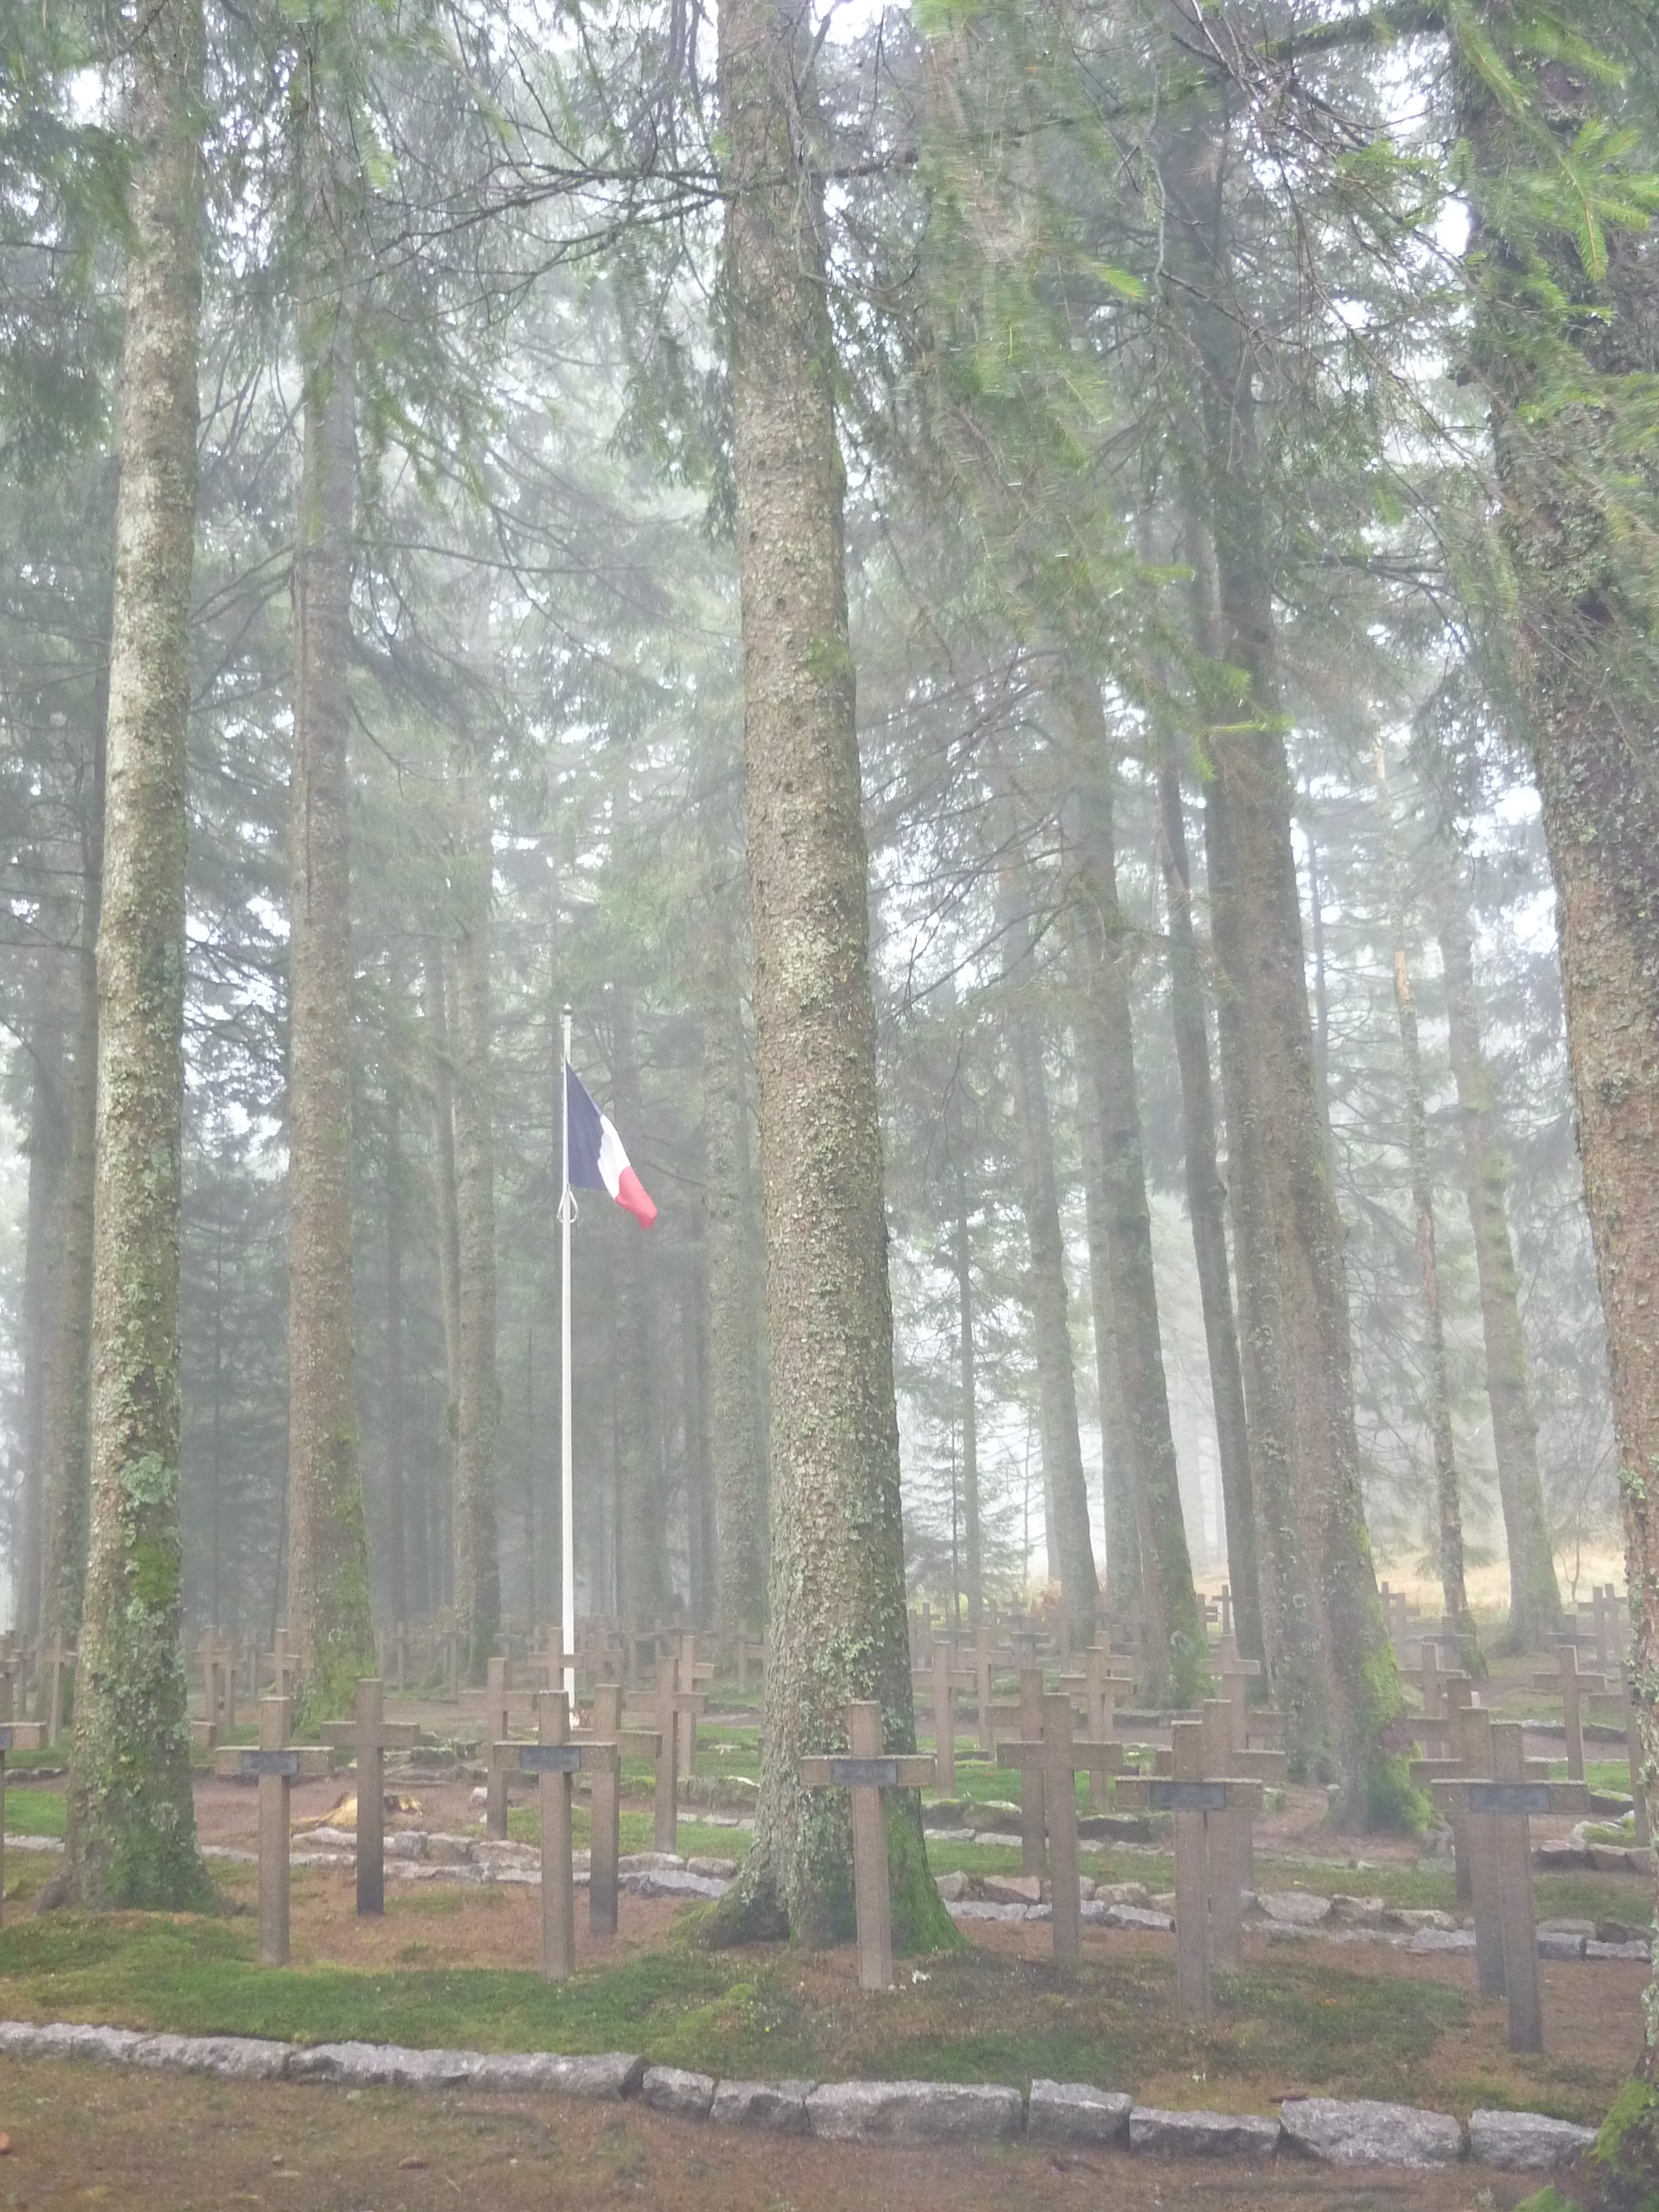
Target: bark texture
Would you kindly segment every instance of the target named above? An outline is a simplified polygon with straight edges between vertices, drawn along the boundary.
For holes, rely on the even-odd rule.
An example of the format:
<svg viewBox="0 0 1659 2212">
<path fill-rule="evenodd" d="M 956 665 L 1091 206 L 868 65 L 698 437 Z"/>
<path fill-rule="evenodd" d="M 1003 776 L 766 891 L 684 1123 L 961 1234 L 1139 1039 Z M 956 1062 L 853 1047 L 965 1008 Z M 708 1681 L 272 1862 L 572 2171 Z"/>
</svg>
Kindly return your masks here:
<svg viewBox="0 0 1659 2212">
<path fill-rule="evenodd" d="M 288 1626 L 297 1658 L 297 1728 L 348 1714 L 358 1676 L 374 1673 L 374 1657 L 357 1426 L 352 1222 L 351 932 L 348 683 L 356 465 L 356 398 L 351 327 L 338 280 L 302 308 L 303 444 L 294 574 L 295 635 L 294 750 L 289 800 L 289 1306 Z M 327 247 L 341 221 L 319 117 L 309 120 L 307 217 L 331 280 L 339 274 Z"/>
<path fill-rule="evenodd" d="M 755 1295 L 749 1222 L 752 1176 L 741 1014 L 733 991 L 709 996 L 702 1026 L 705 1161 L 705 1242 L 708 1291 L 707 1389 L 716 1530 L 716 1622 L 723 1638 L 759 1626 L 766 1611 L 764 1474 L 759 1451 Z"/>
<path fill-rule="evenodd" d="M 1150 1700 L 1185 1705 L 1201 1693 L 1207 1654 L 1181 1505 L 1158 1314 L 1136 1075 L 1130 993 L 1131 944 L 1117 896 L 1115 821 L 1106 729 L 1096 686 L 1079 682 L 1065 702 L 1073 734 L 1076 827 L 1069 876 L 1074 919 L 1085 948 L 1088 985 L 1083 1006 L 1085 1058 L 1098 1111 L 1114 1340 L 1140 1553 L 1148 1672 L 1141 1690 Z"/>
<path fill-rule="evenodd" d="M 100 1019 L 94 1255 L 90 1546 L 61 1893 L 80 1904 L 178 1909 L 202 1905 L 210 1893 L 193 1822 L 180 1626 L 179 1276 L 190 615 L 196 484 L 202 204 L 203 26 L 198 0 L 161 0 L 138 19 L 130 50 L 132 72 L 122 437 L 111 661 L 104 894 L 98 948 Z"/>
<path fill-rule="evenodd" d="M 1508 1219 L 1506 1167 L 1495 1124 L 1495 1095 L 1482 1044 L 1468 909 L 1449 863 L 1437 886 L 1437 933 L 1443 963 L 1449 1048 L 1461 1119 L 1464 1186 L 1475 1253 L 1494 1455 L 1509 1562 L 1510 1600 L 1507 1638 L 1515 1650 L 1540 1649 L 1561 1629 L 1563 1613 L 1540 1475 L 1516 1267 Z"/>
<path fill-rule="evenodd" d="M 772 1515 L 771 1622 L 762 1784 L 755 1847 L 717 1922 L 727 1933 L 783 1928 L 815 1941 L 851 1925 L 849 1806 L 842 1792 L 806 1793 L 795 1775 L 802 1754 L 845 1746 L 848 1698 L 877 1698 L 889 1747 L 914 1745 L 867 912 L 867 878 L 843 563 L 843 476 L 833 415 L 833 347 L 826 303 L 817 121 L 811 103 L 811 24 L 802 0 L 720 0 L 719 85 L 725 167 L 729 327 L 743 640 L 748 848 L 756 955 L 757 1059 L 766 1236 Z M 928 1877 L 916 1799 L 890 1792 L 887 1820 L 896 1942 L 953 1942 L 953 1930 Z"/>
<path fill-rule="evenodd" d="M 495 1450 L 501 1407 L 496 1356 L 497 1306 L 490 1018 L 489 952 L 493 857 L 487 763 L 470 758 L 460 764 L 457 778 L 460 838 L 455 872 L 458 933 L 455 952 L 453 1111 L 456 1282 L 454 1395 L 453 1604 L 465 1680 L 480 1684 L 500 1638 L 501 1617 Z"/>
<path fill-rule="evenodd" d="M 1205 985 L 1194 927 L 1192 884 L 1179 770 L 1166 762 L 1159 771 L 1160 855 L 1167 899 L 1171 1012 L 1182 1093 L 1186 1189 L 1200 1289 L 1218 1443 L 1235 1637 L 1243 1656 L 1260 1662 L 1265 1660 L 1247 1407 L 1226 1243 L 1226 1195 L 1219 1169 Z"/>
<path fill-rule="evenodd" d="M 89 1413 L 98 1063 L 98 982 L 96 944 L 101 904 L 108 696 L 107 638 L 95 688 L 88 810 L 82 830 L 82 893 L 79 943 L 75 952 L 73 1063 L 69 1093 L 69 1148 L 60 1215 L 60 1253 L 46 1360 L 45 1418 L 45 1504 L 40 1625 L 45 1639 L 59 1633 L 70 1643 L 79 1632 L 84 1601 L 88 1520 Z"/>
<path fill-rule="evenodd" d="M 1659 1809 L 1659 796 L 1651 766 L 1659 665 L 1653 641 L 1659 582 L 1644 542 L 1632 539 L 1626 503 L 1635 495 L 1650 509 L 1659 487 L 1650 455 L 1637 465 L 1621 440 L 1620 402 L 1659 374 L 1659 274 L 1651 236 L 1609 229 L 1601 271 L 1585 270 L 1574 233 L 1533 222 L 1514 235 L 1513 171 L 1543 161 L 1537 127 L 1571 147 L 1608 92 L 1527 46 L 1516 50 L 1509 10 L 1489 7 L 1481 15 L 1528 95 L 1528 106 L 1500 106 L 1475 62 L 1459 57 L 1460 119 L 1474 154 L 1474 264 L 1479 287 L 1470 360 L 1489 397 L 1511 602 L 1500 648 L 1534 757 L 1553 872 L 1581 1159 L 1608 1343 L 1632 1633 L 1630 1669 L 1650 1813 Z M 1646 2043 L 1639 2069 L 1651 2083 L 1659 2074 L 1659 1979 L 1646 1992 Z M 1552 330 L 1539 319 L 1540 276 L 1558 296 L 1590 308 Z"/>
<path fill-rule="evenodd" d="M 1086 1076 L 1079 1091 L 1079 1136 L 1085 1204 L 1085 1231 L 1090 1257 L 1091 1311 L 1101 1429 L 1106 1576 L 1103 1592 L 1106 1613 L 1112 1620 L 1126 1623 L 1138 1608 L 1142 1574 L 1127 1426 L 1124 1417 L 1113 1311 L 1108 1224 L 1109 1208 L 1097 1101 Z"/>
<path fill-rule="evenodd" d="M 68 1145 L 63 963 L 45 947 L 35 957 L 26 1052 L 28 1078 L 27 1160 L 21 1314 L 22 1385 L 20 1429 L 21 1488 L 18 1556 L 14 1568 L 18 1626 L 33 1639 L 42 1622 L 42 1578 L 49 1493 L 47 1413 L 52 1320 L 61 1276 L 60 1237 Z"/>
</svg>

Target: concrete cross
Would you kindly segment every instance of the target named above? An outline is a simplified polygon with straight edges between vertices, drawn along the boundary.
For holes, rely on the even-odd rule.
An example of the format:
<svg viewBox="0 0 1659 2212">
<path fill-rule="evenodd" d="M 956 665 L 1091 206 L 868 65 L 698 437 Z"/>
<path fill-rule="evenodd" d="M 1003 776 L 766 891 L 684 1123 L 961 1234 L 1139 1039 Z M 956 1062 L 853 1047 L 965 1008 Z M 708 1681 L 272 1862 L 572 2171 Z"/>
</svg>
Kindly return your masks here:
<svg viewBox="0 0 1659 2212">
<path fill-rule="evenodd" d="M 3 1852 L 5 1797 L 5 1764 L 8 1753 L 44 1749 L 47 1740 L 44 1723 L 12 1721 L 12 1685 L 10 1673 L 0 1673 L 0 1917 L 3 1911 L 4 1883 Z"/>
<path fill-rule="evenodd" d="M 1234 1633 L 1232 1613 L 1232 1599 L 1230 1585 L 1224 1584 L 1219 1594 L 1219 1603 L 1221 1623 L 1221 1639 L 1224 1645 L 1229 1645 L 1233 1642 Z"/>
<path fill-rule="evenodd" d="M 538 1694 L 538 1741 L 505 1745 L 503 1750 L 522 1772 L 537 1774 L 539 1783 L 543 1972 L 547 1979 L 568 1979 L 574 1966 L 572 1788 L 575 1771 L 615 1773 L 619 1759 L 617 1743 L 595 1738 L 571 1739 L 568 1700 L 562 1689 Z"/>
<path fill-rule="evenodd" d="M 1257 1780 L 1206 1772 L 1204 1723 L 1194 1720 L 1172 1725 L 1171 1776 L 1139 1778 L 1118 1783 L 1119 1797 L 1125 1803 L 1174 1814 L 1176 1900 L 1177 2006 L 1182 2019 L 1207 2018 L 1212 2006 L 1212 1976 L 1217 1960 L 1214 1922 L 1218 1917 L 1224 1934 L 1231 1900 L 1216 1895 L 1216 1875 L 1237 1866 L 1236 1849 L 1211 1841 L 1212 1823 L 1224 1824 L 1231 1815 L 1253 1816 L 1259 1810 L 1262 1784 Z"/>
<path fill-rule="evenodd" d="M 331 1753 L 327 1746 L 291 1746 L 288 1741 L 290 1700 L 269 1696 L 260 1701 L 258 1747 L 224 1747 L 216 1752 L 216 1772 L 222 1778 L 257 1778 L 258 1787 L 258 1962 L 264 1966 L 283 1966 L 288 1963 L 289 1947 L 289 1809 L 293 1780 L 324 1777 L 331 1771 Z"/>
<path fill-rule="evenodd" d="M 767 1655 L 767 1639 L 740 1632 L 735 1640 L 738 1689 L 740 1698 L 748 1695 L 750 1668 L 756 1667 L 761 1670 L 763 1680 Z"/>
<path fill-rule="evenodd" d="M 234 1653 L 232 1644 L 213 1626 L 204 1631 L 198 1650 L 203 1678 L 204 1717 L 212 1730 L 227 1734 L 234 1732 L 235 1725 Z"/>
<path fill-rule="evenodd" d="M 882 1792 L 892 1789 L 921 1789 L 933 1783 L 937 1763 L 929 1756 L 884 1753 L 880 1706 L 876 1701 L 855 1700 L 847 1706 L 849 1753 L 803 1759 L 797 1771 L 806 1789 L 847 1788 L 851 1797 L 855 1911 L 860 1987 L 868 1992 L 890 1990 L 893 1981 L 890 1898 Z"/>
<path fill-rule="evenodd" d="M 655 1729 L 660 1741 L 656 1754 L 653 1808 L 654 1847 L 659 1851 L 674 1852 L 678 1846 L 678 1756 L 681 1713 L 699 1714 L 708 1700 L 704 1692 L 680 1686 L 678 1654 L 665 1650 L 658 1659 Z"/>
<path fill-rule="evenodd" d="M 415 1723 L 386 1722 L 384 1716 L 384 1686 L 378 1678 L 362 1678 L 356 1681 L 354 1718 L 349 1722 L 328 1723 L 319 1731 L 328 1744 L 354 1750 L 357 1771 L 356 1849 L 356 1911 L 360 1916 L 377 1916 L 384 1912 L 384 1752 L 390 1747 L 408 1748 L 420 1741 L 420 1729 Z"/>
<path fill-rule="evenodd" d="M 1581 1698 L 1586 1692 L 1600 1692 L 1607 1686 L 1601 1674 L 1579 1673 L 1577 1647 L 1568 1638 L 1558 1642 L 1558 1668 L 1534 1675 L 1534 1690 L 1559 1692 L 1563 1704 L 1568 1778 L 1577 1782 L 1584 1779 L 1584 1759 Z"/>
<path fill-rule="evenodd" d="M 933 1731 L 939 1790 L 948 1798 L 955 1796 L 956 1692 L 973 1691 L 976 1686 L 976 1674 L 971 1670 L 956 1667 L 953 1644 L 945 1636 L 933 1638 L 930 1663 L 927 1668 L 913 1670 L 913 1686 L 929 1698 Z"/>
<path fill-rule="evenodd" d="M 1121 1744 L 1074 1738 L 1071 1697 L 1066 1692 L 1042 1693 L 1040 1673 L 1030 1670 L 1039 1686 L 1035 1729 L 1023 1739 L 1003 1742 L 999 1748 L 998 1765 L 1020 1771 L 1023 1802 L 1034 1798 L 1044 1819 L 1051 1896 L 1053 1951 L 1056 1958 L 1074 1959 L 1080 1955 L 1080 1910 L 1075 1775 L 1079 1771 L 1110 1775 L 1121 1771 Z M 1042 1860 L 1024 1871 L 1042 1874 Z"/>
<path fill-rule="evenodd" d="M 493 1656 L 488 1661 L 483 1716 L 487 1750 L 486 1804 L 486 1834 L 496 1839 L 505 1839 L 508 1831 L 508 1764 L 501 1747 L 511 1733 L 514 1716 L 535 1713 L 535 1692 L 509 1687 L 509 1662 L 506 1656 Z"/>
<path fill-rule="evenodd" d="M 1435 1799 L 1447 1807 L 1459 1803 L 1470 1817 L 1489 1819 L 1495 1834 L 1494 1879 L 1489 1885 L 1477 1877 L 1475 1900 L 1478 1945 L 1483 1917 L 1488 1922 L 1486 1941 L 1500 1949 L 1510 2049 L 1539 2052 L 1544 2048 L 1528 1820 L 1534 1815 L 1589 1810 L 1590 1795 L 1583 1782 L 1556 1784 L 1528 1778 L 1522 1724 L 1494 1722 L 1490 1725 L 1491 1779 L 1454 1779 L 1433 1784 Z"/>
<path fill-rule="evenodd" d="M 1206 1771 L 1267 1784 L 1283 1784 L 1287 1778 L 1287 1757 L 1281 1748 L 1252 1748 L 1239 1733 L 1239 1711 L 1229 1698 L 1206 1700 L 1200 1708 Z M 1237 1808 L 1217 1816 L 1212 1828 L 1212 1841 L 1231 1865 L 1237 1893 L 1255 1889 L 1252 1808 Z M 1231 1911 L 1227 1898 L 1222 1898 L 1220 1929 L 1227 1939 L 1224 1948 L 1218 1937 L 1214 1950 L 1215 1962 L 1227 1972 L 1242 1968 L 1242 1913 Z M 1218 1893 L 1212 1881 L 1212 1897 Z"/>
<path fill-rule="evenodd" d="M 698 1638 L 695 1631 L 681 1632 L 678 1639 L 679 1686 L 680 1691 L 707 1693 L 712 1687 L 715 1671 L 713 1664 L 698 1658 Z M 690 1777 L 696 1771 L 698 1718 L 702 1707 L 686 1704 L 679 1711 L 679 1737 L 677 1752 L 680 1774 Z"/>
</svg>

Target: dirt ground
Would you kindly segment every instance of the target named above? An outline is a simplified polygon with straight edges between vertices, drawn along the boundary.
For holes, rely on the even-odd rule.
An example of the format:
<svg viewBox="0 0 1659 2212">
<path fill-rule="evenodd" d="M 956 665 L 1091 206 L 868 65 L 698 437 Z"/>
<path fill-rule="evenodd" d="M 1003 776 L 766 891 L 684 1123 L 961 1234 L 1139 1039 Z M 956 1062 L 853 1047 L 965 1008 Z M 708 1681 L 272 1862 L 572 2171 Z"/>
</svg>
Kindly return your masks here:
<svg viewBox="0 0 1659 2212">
<path fill-rule="evenodd" d="M 100 2203 L 165 2212 L 227 2212 L 231 2206 L 268 2206 L 280 2212 L 451 2212 L 459 2203 L 484 2212 L 592 2212 L 643 2203 L 655 2212 L 999 2212 L 1020 2201 L 1054 2212 L 1097 2212 L 1103 2203 L 1201 2212 L 1510 2212 L 1534 2182 L 1468 2166 L 1437 2174 L 1332 2171 L 1282 2156 L 1256 2163 L 1154 2160 L 1127 2154 L 1057 2152 L 1026 2145 L 903 2149 L 838 2145 L 713 2130 L 643 2111 L 556 2101 L 248 2085 L 133 2075 L 84 2063 L 23 2061 L 0 2069 L 0 2124 L 11 2146 L 0 2162 L 0 2206 L 45 2212 Z"/>
</svg>

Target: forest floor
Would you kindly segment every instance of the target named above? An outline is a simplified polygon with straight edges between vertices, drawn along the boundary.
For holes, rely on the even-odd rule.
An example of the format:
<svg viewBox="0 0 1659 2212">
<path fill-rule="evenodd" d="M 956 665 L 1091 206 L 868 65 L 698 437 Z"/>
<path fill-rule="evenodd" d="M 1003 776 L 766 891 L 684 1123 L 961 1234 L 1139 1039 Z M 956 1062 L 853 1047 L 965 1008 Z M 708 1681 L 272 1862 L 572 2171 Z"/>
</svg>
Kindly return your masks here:
<svg viewBox="0 0 1659 2212">
<path fill-rule="evenodd" d="M 8 2065 L 0 2077 L 0 2124 L 10 2143 L 0 2163 L 0 2205 L 23 2212 L 68 2212 L 99 2203 L 169 2212 L 227 2212 L 234 2206 L 275 2207 L 275 2212 L 452 2212 L 461 2203 L 492 2212 L 606 2212 L 642 2205 L 655 2212 L 1000 2212 L 1023 2203 L 1049 2212 L 1096 2212 L 1106 2202 L 1164 2212 L 1511 2212 L 1538 2179 L 1467 2166 L 1431 2173 L 1338 2172 L 1282 2156 L 1263 2160 L 1157 2160 L 1126 2153 L 1058 2150 L 1026 2144 L 872 2148 L 698 2129 L 645 2110 L 547 2099 L 353 2091 L 349 2109 L 334 2090 L 144 2075 L 79 2063 L 29 2060 Z"/>
</svg>

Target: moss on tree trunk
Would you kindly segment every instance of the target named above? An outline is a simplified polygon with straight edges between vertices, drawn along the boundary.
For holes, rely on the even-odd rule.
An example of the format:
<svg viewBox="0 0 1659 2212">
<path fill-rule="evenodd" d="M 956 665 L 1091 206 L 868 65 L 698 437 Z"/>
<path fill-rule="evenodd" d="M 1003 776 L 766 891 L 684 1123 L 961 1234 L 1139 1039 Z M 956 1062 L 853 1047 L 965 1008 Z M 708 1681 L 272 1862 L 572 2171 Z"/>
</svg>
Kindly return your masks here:
<svg viewBox="0 0 1659 2212">
<path fill-rule="evenodd" d="M 348 221 L 319 106 L 327 78 L 315 72 L 302 142 L 309 236 L 322 259 L 300 318 L 304 360 L 303 439 L 295 566 L 295 730 L 289 811 L 288 1625 L 297 1657 L 297 1732 L 350 1711 L 356 1678 L 374 1672 L 374 1656 L 357 1427 L 352 1223 L 351 937 L 348 683 L 356 465 L 355 367 L 344 273 L 332 248 Z"/>
<path fill-rule="evenodd" d="M 111 671 L 103 904 L 99 936 L 100 1035 L 94 1255 L 90 1545 L 61 1893 L 83 1905 L 188 1909 L 212 1894 L 198 1846 L 191 1791 L 185 1684 L 180 1653 L 178 1309 L 190 614 L 196 487 L 202 194 L 203 27 L 199 0 L 162 0 L 140 17 L 132 42 L 125 337 Z"/>
<path fill-rule="evenodd" d="M 721 0 L 719 61 L 743 647 L 748 848 L 756 959 L 757 1062 L 766 1238 L 771 1442 L 770 1658 L 756 1839 L 744 1875 L 714 1919 L 717 1934 L 785 1928 L 814 1941 L 847 1927 L 851 1820 L 845 1794 L 805 1792 L 796 1773 L 802 1755 L 843 1747 L 848 1699 L 878 1699 L 889 1746 L 914 1744 L 867 915 L 868 888 L 843 562 L 843 478 L 834 417 L 810 19 L 802 0 Z M 901 1831 L 894 1935 L 904 1945 L 955 1940 L 941 1902 L 915 1875 L 926 1853 L 913 1798 L 888 1815 Z"/>
</svg>

